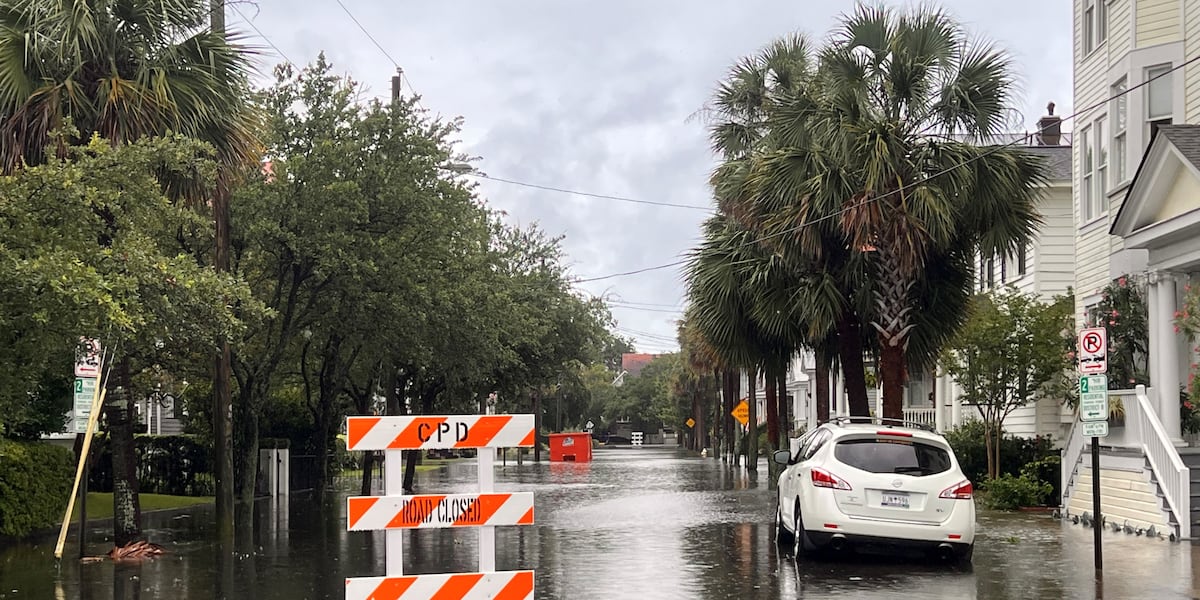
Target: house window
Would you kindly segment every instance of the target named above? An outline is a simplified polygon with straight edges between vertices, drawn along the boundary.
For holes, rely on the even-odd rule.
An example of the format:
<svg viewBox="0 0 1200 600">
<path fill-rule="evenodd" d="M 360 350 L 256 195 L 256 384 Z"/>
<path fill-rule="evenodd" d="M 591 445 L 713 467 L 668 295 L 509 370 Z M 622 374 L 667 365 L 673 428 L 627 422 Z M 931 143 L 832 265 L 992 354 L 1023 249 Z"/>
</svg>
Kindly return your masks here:
<svg viewBox="0 0 1200 600">
<path fill-rule="evenodd" d="M 1094 208 L 1093 156 L 1094 148 L 1091 142 L 1091 129 L 1086 127 L 1080 131 L 1080 149 L 1082 181 L 1080 199 L 1081 223 L 1089 223 L 1097 216 L 1097 212 Z"/>
<path fill-rule="evenodd" d="M 987 288 L 990 289 L 994 288 L 995 282 L 994 277 L 995 273 L 994 264 L 994 256 L 988 258 L 987 263 L 987 271 L 986 275 L 987 279 Z"/>
<path fill-rule="evenodd" d="M 1093 197 L 1097 205 L 1096 215 L 1100 213 L 1106 201 L 1108 166 L 1108 149 L 1109 139 L 1107 135 L 1106 121 L 1103 116 L 1095 121 L 1094 128 L 1094 140 L 1096 148 L 1094 158 L 1096 167 L 1095 178 L 1096 192 Z"/>
<path fill-rule="evenodd" d="M 1106 40 L 1108 23 L 1107 16 L 1106 0 L 1084 0 L 1082 18 L 1084 53 L 1089 54 Z"/>
<path fill-rule="evenodd" d="M 1016 266 L 1019 277 L 1027 274 L 1027 249 L 1025 245 L 1021 245 L 1018 250 L 1016 260 Z"/>
<path fill-rule="evenodd" d="M 1128 103 L 1126 78 L 1121 78 L 1111 89 L 1111 93 L 1114 98 L 1112 110 L 1113 127 L 1112 140 L 1112 165 L 1113 183 L 1119 183 L 1125 181 L 1127 174 L 1127 150 L 1127 139 L 1126 135 Z"/>
<path fill-rule="evenodd" d="M 1001 285 L 1007 284 L 1007 265 L 1010 257 L 1006 253 L 1004 257 L 1000 261 L 1000 272 L 999 277 Z"/>
<path fill-rule="evenodd" d="M 1146 89 L 1146 118 L 1150 138 L 1152 139 L 1159 126 L 1171 124 L 1173 119 L 1173 76 L 1170 63 L 1147 68 L 1145 73 L 1147 82 Z"/>
</svg>

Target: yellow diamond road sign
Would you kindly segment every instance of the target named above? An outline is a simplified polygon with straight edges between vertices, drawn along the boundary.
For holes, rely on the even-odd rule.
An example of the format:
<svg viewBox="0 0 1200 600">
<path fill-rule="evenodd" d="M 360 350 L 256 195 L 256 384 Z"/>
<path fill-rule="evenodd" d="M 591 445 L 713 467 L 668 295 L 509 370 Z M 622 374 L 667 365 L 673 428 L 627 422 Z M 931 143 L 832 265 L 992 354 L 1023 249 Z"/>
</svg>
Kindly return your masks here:
<svg viewBox="0 0 1200 600">
<path fill-rule="evenodd" d="M 687 427 L 692 428 L 695 426 L 695 420 L 691 418 L 688 418 L 686 422 Z"/>
<path fill-rule="evenodd" d="M 739 421 L 743 425 L 747 425 L 749 421 L 749 408 L 746 400 L 742 400 L 733 410 L 731 413 L 733 417 Z"/>
</svg>

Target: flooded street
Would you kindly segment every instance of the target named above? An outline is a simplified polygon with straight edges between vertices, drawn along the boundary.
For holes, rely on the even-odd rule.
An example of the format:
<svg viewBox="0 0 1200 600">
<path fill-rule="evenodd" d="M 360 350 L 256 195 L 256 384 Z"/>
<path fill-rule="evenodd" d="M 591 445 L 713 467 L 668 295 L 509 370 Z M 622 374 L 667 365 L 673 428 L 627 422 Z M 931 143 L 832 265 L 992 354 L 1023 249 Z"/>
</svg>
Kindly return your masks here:
<svg viewBox="0 0 1200 600">
<path fill-rule="evenodd" d="M 1105 532 L 1106 576 L 1101 587 L 1092 575 L 1091 530 L 1042 515 L 981 513 L 973 568 L 953 569 L 912 560 L 885 560 L 873 556 L 838 562 L 797 562 L 776 549 L 770 528 L 775 496 L 766 487 L 765 462 L 758 480 L 722 467 L 721 462 L 650 447 L 597 450 L 594 463 L 498 466 L 497 489 L 505 491 L 533 491 L 536 496 L 536 526 L 499 528 L 497 569 L 534 568 L 538 599 L 662 598 L 697 599 L 858 598 L 1194 598 L 1193 566 L 1198 555 L 1191 545 Z M 241 535 L 235 552 L 223 560 L 212 538 L 211 515 L 206 508 L 185 516 L 148 515 L 149 539 L 166 545 L 171 554 L 136 567 L 65 560 L 60 575 L 54 570 L 52 538 L 0 549 L 0 598 L 163 599 L 180 600 L 221 597 L 255 599 L 343 598 L 345 577 L 384 575 L 382 533 L 347 533 L 344 494 L 319 505 L 302 495 L 278 504 L 263 500 L 254 508 L 255 532 Z M 405 573 L 426 573 L 476 570 L 476 531 L 422 530 L 407 534 Z M 469 492 L 474 484 L 474 464 L 466 461 L 421 475 L 419 492 Z M 89 554 L 108 550 L 97 530 Z M 67 556 L 76 556 L 77 548 L 68 544 Z"/>
</svg>

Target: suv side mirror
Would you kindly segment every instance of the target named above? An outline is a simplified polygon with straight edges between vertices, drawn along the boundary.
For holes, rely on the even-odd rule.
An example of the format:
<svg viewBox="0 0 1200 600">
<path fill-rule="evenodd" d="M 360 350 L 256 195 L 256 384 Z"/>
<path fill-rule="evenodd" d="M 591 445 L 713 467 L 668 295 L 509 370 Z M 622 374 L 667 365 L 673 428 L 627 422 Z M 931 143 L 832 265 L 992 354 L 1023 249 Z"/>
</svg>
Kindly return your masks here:
<svg viewBox="0 0 1200 600">
<path fill-rule="evenodd" d="M 778 464 L 786 466 L 790 463 L 791 458 L 791 454 L 789 450 L 778 450 L 773 453 L 773 460 Z"/>
</svg>

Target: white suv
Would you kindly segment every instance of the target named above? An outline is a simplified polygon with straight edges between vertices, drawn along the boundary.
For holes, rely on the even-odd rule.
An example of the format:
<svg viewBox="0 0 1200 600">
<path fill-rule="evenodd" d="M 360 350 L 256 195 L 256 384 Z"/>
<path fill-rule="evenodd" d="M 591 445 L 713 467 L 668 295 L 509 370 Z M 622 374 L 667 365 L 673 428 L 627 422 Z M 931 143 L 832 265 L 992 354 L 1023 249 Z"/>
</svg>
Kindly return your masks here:
<svg viewBox="0 0 1200 600">
<path fill-rule="evenodd" d="M 920 428 L 857 422 L 845 418 L 821 425 L 802 436 L 795 452 L 780 449 L 772 458 L 786 467 L 779 477 L 776 523 L 777 543 L 793 546 L 797 556 L 828 550 L 839 551 L 856 546 L 923 549 L 944 560 L 971 561 L 975 533 L 975 513 L 971 483 L 963 474 L 951 448 L 942 436 Z"/>
</svg>

